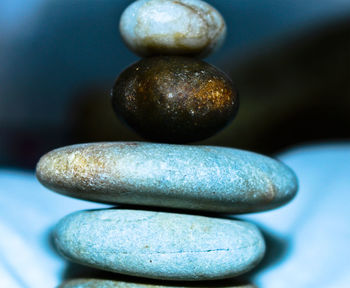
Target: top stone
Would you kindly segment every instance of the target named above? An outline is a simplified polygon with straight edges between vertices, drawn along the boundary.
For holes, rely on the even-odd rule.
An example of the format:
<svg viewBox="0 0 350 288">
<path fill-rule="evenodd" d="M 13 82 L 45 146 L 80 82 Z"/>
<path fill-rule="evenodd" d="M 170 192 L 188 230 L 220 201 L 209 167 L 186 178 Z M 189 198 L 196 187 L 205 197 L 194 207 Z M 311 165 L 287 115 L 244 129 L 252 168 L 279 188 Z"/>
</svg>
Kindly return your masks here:
<svg viewBox="0 0 350 288">
<path fill-rule="evenodd" d="M 198 0 L 138 0 L 131 4 L 124 12 L 121 17 L 120 24 L 120 31 L 123 38 L 128 47 L 134 52 L 142 56 L 161 55 L 188 55 L 204 57 L 211 53 L 221 45 L 226 35 L 226 25 L 224 20 L 220 13 L 210 5 L 205 2 Z"/>
<path fill-rule="evenodd" d="M 246 151 L 228 148 L 204 146 L 176 145 L 135 142 L 113 142 L 107 143 L 84 144 L 65 147 L 50 152 L 42 157 L 37 166 L 37 176 L 41 183 L 50 189 L 66 195 L 78 198 L 101 202 L 186 209 L 230 213 L 242 213 L 262 211 L 281 206 L 293 198 L 297 190 L 298 184 L 294 173 L 284 164 L 265 156 Z"/>
</svg>

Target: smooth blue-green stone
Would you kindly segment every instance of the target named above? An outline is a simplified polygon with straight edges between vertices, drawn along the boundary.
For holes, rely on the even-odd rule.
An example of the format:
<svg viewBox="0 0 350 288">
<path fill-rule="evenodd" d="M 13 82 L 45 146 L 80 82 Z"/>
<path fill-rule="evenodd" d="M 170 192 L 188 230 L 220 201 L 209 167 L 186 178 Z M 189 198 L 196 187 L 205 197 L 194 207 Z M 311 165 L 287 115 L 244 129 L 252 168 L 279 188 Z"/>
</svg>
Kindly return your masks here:
<svg viewBox="0 0 350 288">
<path fill-rule="evenodd" d="M 281 206 L 293 198 L 298 188 L 297 180 L 295 174 L 284 164 L 271 158 L 250 152 L 229 148 L 205 146 L 176 145 L 133 142 L 113 142 L 76 145 L 57 149 L 43 156 L 37 166 L 37 176 L 41 183 L 50 189 L 66 195 L 78 198 L 101 202 L 130 204 L 210 211 L 230 213 L 243 213 L 261 211 Z"/>
<path fill-rule="evenodd" d="M 54 241 L 59 251 L 70 260 L 85 265 L 122 274 L 156 279 L 193 281 L 230 278 L 248 271 L 257 265 L 263 257 L 265 250 L 265 245 L 262 235 L 254 225 L 240 221 L 184 214 L 158 212 L 139 210 L 112 209 L 108 210 L 84 211 L 71 214 L 61 220 L 54 231 Z"/>
</svg>

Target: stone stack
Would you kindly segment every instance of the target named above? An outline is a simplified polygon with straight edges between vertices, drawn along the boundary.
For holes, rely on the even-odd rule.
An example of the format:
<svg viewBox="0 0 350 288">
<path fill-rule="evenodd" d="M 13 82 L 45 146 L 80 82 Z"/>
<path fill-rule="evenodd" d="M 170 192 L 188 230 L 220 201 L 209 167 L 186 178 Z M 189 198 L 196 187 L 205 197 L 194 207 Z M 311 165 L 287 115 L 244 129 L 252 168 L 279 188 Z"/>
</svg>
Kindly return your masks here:
<svg viewBox="0 0 350 288">
<path fill-rule="evenodd" d="M 222 43 L 226 32 L 225 23 L 219 12 L 207 3 L 197 0 L 138 0 L 129 6 L 121 16 L 120 31 L 128 47 L 145 58 L 128 68 L 118 77 L 112 92 L 112 102 L 118 117 L 144 137 L 158 143 L 142 142 L 120 142 L 80 144 L 54 150 L 41 158 L 37 166 L 37 176 L 41 183 L 52 190 L 73 197 L 99 202 L 123 205 L 116 208 L 77 212 L 67 216 L 59 222 L 54 232 L 55 244 L 62 255 L 75 262 L 95 268 L 137 277 L 175 281 L 204 281 L 231 278 L 249 271 L 258 264 L 264 255 L 265 245 L 262 235 L 254 225 L 226 217 L 222 214 L 235 214 L 262 211 L 278 207 L 292 199 L 297 190 L 297 180 L 293 172 L 283 164 L 270 158 L 247 151 L 221 147 L 183 145 L 184 143 L 201 140 L 214 134 L 234 118 L 238 107 L 238 95 L 230 79 L 216 68 L 198 59 L 198 56 L 208 55 Z M 174 287 L 179 285 L 144 284 L 114 280 L 79 279 L 65 282 L 61 287 Z M 221 285 L 209 282 L 201 287 L 248 287 L 252 286 Z"/>
</svg>

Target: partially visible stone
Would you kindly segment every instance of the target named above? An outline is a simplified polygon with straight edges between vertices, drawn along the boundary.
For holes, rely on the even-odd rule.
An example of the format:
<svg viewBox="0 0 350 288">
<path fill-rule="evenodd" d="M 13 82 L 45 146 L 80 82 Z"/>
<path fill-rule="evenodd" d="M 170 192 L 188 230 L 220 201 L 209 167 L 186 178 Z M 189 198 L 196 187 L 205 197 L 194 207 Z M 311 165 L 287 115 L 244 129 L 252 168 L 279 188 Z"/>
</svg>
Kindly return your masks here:
<svg viewBox="0 0 350 288">
<path fill-rule="evenodd" d="M 195 55 L 206 56 L 221 46 L 226 35 L 226 24 L 221 14 L 208 3 L 198 0 L 140 0 L 132 3 L 124 12 L 121 17 L 120 24 L 120 31 L 123 38 L 129 48 L 134 52 L 142 56 L 159 55 Z"/>
<path fill-rule="evenodd" d="M 37 166 L 37 176 L 41 183 L 50 189 L 66 195 L 78 198 L 101 202 L 130 204 L 210 211 L 230 213 L 243 213 L 261 211 L 281 206 L 291 200 L 297 191 L 298 185 L 295 174 L 284 164 L 268 157 L 250 152 L 229 148 L 205 146 L 173 145 L 136 142 L 111 142 L 107 143 L 84 144 L 65 147 L 53 151 L 43 156 Z"/>
<path fill-rule="evenodd" d="M 256 288 L 256 286 L 248 284 L 239 284 L 234 281 L 229 281 L 233 284 L 226 283 L 228 284 L 223 284 L 215 282 L 211 283 L 195 285 L 186 285 L 176 282 L 172 284 L 165 285 L 135 283 L 131 282 L 127 282 L 114 280 L 90 279 L 75 279 L 73 280 L 69 280 L 60 285 L 58 288 L 196 288 L 194 287 L 201 288 L 211 287 L 226 288 Z"/>
<path fill-rule="evenodd" d="M 262 235 L 254 225 L 240 221 L 191 215 L 137 210 L 112 209 L 110 210 L 84 211 L 71 214 L 61 220 L 54 231 L 54 241 L 59 251 L 70 260 L 99 269 L 134 276 L 157 279 L 190 281 L 222 279 L 234 277 L 250 270 L 258 264 L 264 255 L 265 245 Z"/>
</svg>

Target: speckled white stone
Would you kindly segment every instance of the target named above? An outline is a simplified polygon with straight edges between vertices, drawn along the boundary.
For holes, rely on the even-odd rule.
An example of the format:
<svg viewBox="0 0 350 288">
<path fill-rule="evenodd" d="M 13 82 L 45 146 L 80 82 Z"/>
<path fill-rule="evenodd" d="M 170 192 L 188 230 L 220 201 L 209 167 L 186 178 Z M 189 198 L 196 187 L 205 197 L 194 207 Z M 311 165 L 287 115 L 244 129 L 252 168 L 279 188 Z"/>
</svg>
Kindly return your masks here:
<svg viewBox="0 0 350 288">
<path fill-rule="evenodd" d="M 120 32 L 125 42 L 132 51 L 142 56 L 159 55 L 183 55 L 188 54 L 206 56 L 221 45 L 226 35 L 226 25 L 224 20 L 220 13 L 210 5 L 205 2 L 198 0 L 139 0 L 132 3 L 123 13 L 120 20 Z"/>
<path fill-rule="evenodd" d="M 170 284 L 149 284 L 128 282 L 113 280 L 91 279 L 73 279 L 75 280 L 70 280 L 63 283 L 57 288 L 195 288 L 193 287 L 202 288 L 210 287 L 225 288 L 256 288 L 256 286 L 248 284 L 241 284 L 237 283 L 233 280 L 228 283 L 223 284 L 218 281 L 212 282 L 205 284 L 201 284 L 193 286 L 194 285 L 187 285 L 181 282 L 179 284 L 178 282 Z"/>
<path fill-rule="evenodd" d="M 298 188 L 297 180 L 294 173 L 284 164 L 269 157 L 241 150 L 221 147 L 159 144 L 138 142 L 111 142 L 107 143 L 84 144 L 69 146 L 55 150 L 43 156 L 37 166 L 37 176 L 41 183 L 50 189 L 73 197 L 101 202 L 131 204 L 189 209 L 230 213 L 240 213 L 260 211 L 278 207 L 292 199 Z"/>
<path fill-rule="evenodd" d="M 254 225 L 239 221 L 182 214 L 135 210 L 111 209 L 107 210 L 84 211 L 71 214 L 61 220 L 54 231 L 54 240 L 57 248 L 64 256 L 78 263 L 123 274 L 148 278 L 174 280 L 189 280 L 187 281 L 231 278 L 245 272 L 256 266 L 263 256 L 265 249 L 264 241 L 261 234 Z"/>
</svg>

